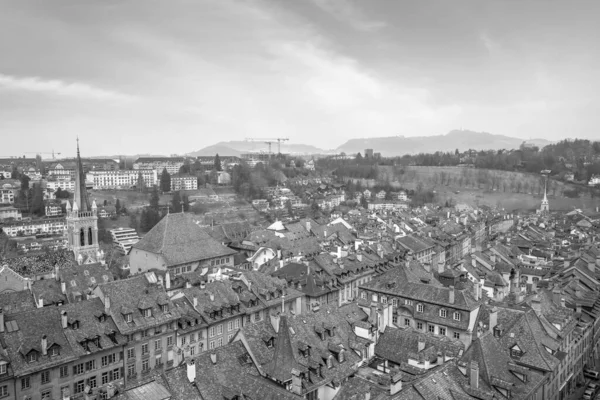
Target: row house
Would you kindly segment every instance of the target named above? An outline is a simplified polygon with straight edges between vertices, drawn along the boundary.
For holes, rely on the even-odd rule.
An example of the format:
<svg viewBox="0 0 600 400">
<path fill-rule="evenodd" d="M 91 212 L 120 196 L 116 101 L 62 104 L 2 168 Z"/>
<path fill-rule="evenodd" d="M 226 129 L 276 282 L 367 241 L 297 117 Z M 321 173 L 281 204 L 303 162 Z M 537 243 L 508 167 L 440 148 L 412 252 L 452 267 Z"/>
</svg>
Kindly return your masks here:
<svg viewBox="0 0 600 400">
<path fill-rule="evenodd" d="M 63 191 L 68 191 L 73 193 L 75 189 L 75 180 L 69 176 L 66 178 L 59 178 L 52 180 L 46 180 L 46 190 L 56 192 L 59 188 Z"/>
<path fill-rule="evenodd" d="M 13 204 L 15 199 L 17 196 L 20 189 L 20 183 L 17 181 L 11 181 L 3 180 L 0 184 L 0 204 Z"/>
<path fill-rule="evenodd" d="M 9 236 L 13 237 L 22 236 L 27 236 L 39 234 L 64 234 L 66 227 L 66 222 L 64 218 L 46 218 L 38 220 L 21 221 L 6 223 L 2 226 L 2 230 Z"/>
<path fill-rule="evenodd" d="M 412 327 L 419 331 L 447 337 L 461 341 L 467 346 L 471 343 L 475 330 L 481 303 L 472 289 L 458 289 L 454 287 L 444 287 L 428 272 L 413 261 L 409 266 L 400 266 L 389 271 L 360 286 L 360 301 L 369 304 L 392 304 L 394 317 L 393 322 L 399 326 Z"/>
<path fill-rule="evenodd" d="M 433 255 L 435 248 L 435 243 L 428 238 L 422 237 L 412 234 L 396 239 L 397 243 L 403 248 L 407 250 L 416 260 L 422 263 L 431 263 Z"/>
<path fill-rule="evenodd" d="M 14 207 L 10 206 L 6 207 L 0 207 L 0 221 L 8 219 L 13 219 L 19 221 L 22 219 L 22 215 L 20 210 Z"/>
<path fill-rule="evenodd" d="M 126 385 L 131 386 L 144 379 L 153 371 L 162 371 L 171 367 L 175 364 L 176 356 L 175 344 L 178 320 L 183 316 L 183 311 L 173 303 L 153 273 L 148 273 L 124 280 L 109 282 L 96 287 L 94 294 L 102 300 L 107 314 L 111 316 L 121 335 L 125 336 L 124 351 L 124 376 Z"/>
<path fill-rule="evenodd" d="M 135 169 L 133 170 L 93 170 L 87 173 L 86 180 L 93 183 L 93 189 L 97 190 L 112 189 L 129 189 L 137 186 L 140 174 L 146 187 L 151 187 L 157 184 L 158 180 L 157 170 L 153 169 Z"/>
<path fill-rule="evenodd" d="M 171 191 L 190 190 L 198 190 L 198 178 L 194 176 L 188 175 L 172 175 L 171 178 Z"/>
</svg>

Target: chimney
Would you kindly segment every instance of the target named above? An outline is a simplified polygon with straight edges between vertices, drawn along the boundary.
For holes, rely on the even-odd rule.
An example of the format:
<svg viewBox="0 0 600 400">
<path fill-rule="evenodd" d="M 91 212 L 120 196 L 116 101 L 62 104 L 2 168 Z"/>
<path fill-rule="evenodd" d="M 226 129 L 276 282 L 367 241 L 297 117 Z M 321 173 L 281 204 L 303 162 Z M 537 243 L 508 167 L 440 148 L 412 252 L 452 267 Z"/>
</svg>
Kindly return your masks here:
<svg viewBox="0 0 600 400">
<path fill-rule="evenodd" d="M 444 362 L 444 357 L 442 353 L 443 352 L 438 352 L 437 355 L 437 365 L 442 365 Z"/>
<path fill-rule="evenodd" d="M 277 258 L 280 260 L 282 260 L 282 253 L 281 249 L 277 249 Z"/>
<path fill-rule="evenodd" d="M 284 266 L 284 260 L 280 259 L 279 262 L 279 269 L 282 269 Z"/>
<path fill-rule="evenodd" d="M 423 262 L 423 266 L 425 270 L 429 273 L 431 273 L 431 264 L 429 262 L 425 262 L 424 264 Z"/>
<path fill-rule="evenodd" d="M 490 259 L 492 263 L 496 263 L 496 254 L 492 253 L 490 256 Z"/>
<path fill-rule="evenodd" d="M 306 229 L 309 233 L 311 230 L 311 223 L 312 222 L 308 221 L 306 223 Z"/>
<path fill-rule="evenodd" d="M 402 389 L 402 379 L 401 381 L 402 374 L 403 373 L 399 372 L 397 374 L 391 377 L 390 386 L 390 395 L 394 395 L 401 391 Z"/>
<path fill-rule="evenodd" d="M 39 298 L 38 303 L 38 308 L 42 308 L 44 305 L 44 303 L 43 298 Z"/>
<path fill-rule="evenodd" d="M 4 309 L 0 308 L 0 333 L 3 333 L 5 328 L 4 323 L 4 317 L 3 310 Z"/>
<path fill-rule="evenodd" d="M 276 333 L 279 333 L 280 320 L 280 316 L 279 313 L 270 313 L 270 321 L 272 326 Z"/>
<path fill-rule="evenodd" d="M 55 277 L 56 281 L 57 281 L 61 280 L 59 278 L 59 270 L 60 268 L 58 264 L 59 263 L 55 264 Z"/>
<path fill-rule="evenodd" d="M 194 362 L 190 360 L 187 363 L 187 377 L 189 382 L 192 383 L 195 381 L 196 373 L 196 367 Z"/>
<path fill-rule="evenodd" d="M 214 295 L 211 291 L 211 293 L 209 293 L 210 301 L 213 302 L 214 300 Z"/>
<path fill-rule="evenodd" d="M 111 304 L 110 297 L 107 295 L 105 295 L 104 299 L 105 313 L 108 314 L 110 313 Z"/>
<path fill-rule="evenodd" d="M 43 355 L 47 355 L 47 336 L 44 334 L 41 339 L 41 350 Z"/>
<path fill-rule="evenodd" d="M 370 391 L 366 391 L 368 392 L 365 392 L 364 396 L 364 400 L 371 400 L 371 395 Z"/>
<path fill-rule="evenodd" d="M 450 219 L 450 211 L 447 211 L 447 219 Z"/>
<path fill-rule="evenodd" d="M 576 304 L 576 312 L 580 314 L 582 313 L 582 304 L 578 302 Z"/>
<path fill-rule="evenodd" d="M 555 287 L 552 291 L 552 299 L 555 305 L 557 305 L 557 306 L 561 304 L 561 292 L 559 288 L 557 287 Z"/>
<path fill-rule="evenodd" d="M 340 259 L 342 258 L 342 248 L 341 246 L 337 246 L 337 258 Z"/>
<path fill-rule="evenodd" d="M 185 288 L 188 289 L 192 287 L 192 286 L 189 280 L 186 280 L 185 283 Z"/>
<path fill-rule="evenodd" d="M 476 361 L 471 361 L 470 366 L 470 386 L 475 389 L 479 389 L 479 369 L 478 362 Z"/>
<path fill-rule="evenodd" d="M 564 268 L 568 268 L 570 265 L 570 264 L 569 260 L 565 259 L 563 263 L 564 264 Z"/>
<path fill-rule="evenodd" d="M 449 304 L 454 304 L 455 302 L 455 290 L 454 286 L 450 286 L 449 289 Z"/>
<path fill-rule="evenodd" d="M 64 282 L 61 282 L 61 292 L 62 294 L 66 294 L 66 282 L 62 281 Z"/>
<path fill-rule="evenodd" d="M 64 309 L 61 313 L 61 320 L 62 328 L 65 329 L 68 327 L 68 322 L 67 313 Z"/>
<path fill-rule="evenodd" d="M 193 298 L 193 305 L 195 309 L 198 305 L 198 299 L 196 295 L 194 295 Z"/>
<path fill-rule="evenodd" d="M 356 256 L 356 257 L 359 262 L 363 262 L 362 261 L 363 258 L 361 253 L 357 253 Z"/>
<path fill-rule="evenodd" d="M 418 343 L 418 351 L 419 353 L 423 351 L 425 348 L 425 342 L 424 338 L 420 337 L 419 336 Z"/>
<path fill-rule="evenodd" d="M 170 273 L 168 270 L 165 274 L 165 288 L 166 290 L 170 290 L 171 284 Z"/>
<path fill-rule="evenodd" d="M 292 392 L 297 395 L 300 396 L 302 395 L 302 381 L 301 372 L 295 368 L 291 370 L 292 374 Z"/>
</svg>

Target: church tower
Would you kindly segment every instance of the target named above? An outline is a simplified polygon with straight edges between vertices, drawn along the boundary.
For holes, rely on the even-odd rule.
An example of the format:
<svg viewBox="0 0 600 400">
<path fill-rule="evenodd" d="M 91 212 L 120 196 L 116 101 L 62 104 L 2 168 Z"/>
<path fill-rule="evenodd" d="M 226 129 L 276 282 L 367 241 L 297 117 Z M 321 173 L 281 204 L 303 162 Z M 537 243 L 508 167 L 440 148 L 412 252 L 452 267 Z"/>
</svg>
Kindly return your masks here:
<svg viewBox="0 0 600 400">
<path fill-rule="evenodd" d="M 542 214 L 548 214 L 549 212 L 549 202 L 547 198 L 547 179 L 546 177 L 544 192 L 544 197 L 541 203 L 540 212 Z"/>
<path fill-rule="evenodd" d="M 101 261 L 101 255 L 98 242 L 97 207 L 94 200 L 90 208 L 87 192 L 84 173 L 79 150 L 79 140 L 77 140 L 77 154 L 75 179 L 76 177 L 74 197 L 71 205 L 67 202 L 67 230 L 69 249 L 73 251 L 75 258 L 79 264 Z"/>
</svg>

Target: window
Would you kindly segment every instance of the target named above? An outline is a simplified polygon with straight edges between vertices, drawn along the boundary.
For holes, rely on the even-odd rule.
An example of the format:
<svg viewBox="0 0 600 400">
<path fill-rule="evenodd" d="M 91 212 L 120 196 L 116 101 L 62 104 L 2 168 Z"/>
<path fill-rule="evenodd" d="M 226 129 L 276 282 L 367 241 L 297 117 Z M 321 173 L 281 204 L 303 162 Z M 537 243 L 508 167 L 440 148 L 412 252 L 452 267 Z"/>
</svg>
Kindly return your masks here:
<svg viewBox="0 0 600 400">
<path fill-rule="evenodd" d="M 52 346 L 49 350 L 49 355 L 52 356 L 56 356 L 60 355 L 59 347 L 57 346 Z"/>
<path fill-rule="evenodd" d="M 21 390 L 25 390 L 30 388 L 31 387 L 30 382 L 30 377 L 26 377 L 21 379 Z"/>
<path fill-rule="evenodd" d="M 367 298 L 366 294 L 367 293 L 363 291 L 362 293 L 361 291 L 361 299 L 365 299 Z"/>
<path fill-rule="evenodd" d="M 440 309 L 439 313 L 440 317 L 445 318 L 447 317 L 447 310 L 445 309 Z"/>
<path fill-rule="evenodd" d="M 159 340 L 155 340 L 155 350 L 159 350 L 161 349 L 162 341 L 161 339 L 157 339 Z"/>
<path fill-rule="evenodd" d="M 217 347 L 221 347 L 223 344 L 223 339 L 221 338 L 220 337 L 217 341 Z"/>
<path fill-rule="evenodd" d="M 372 294 L 372 301 L 377 302 L 378 300 L 378 295 L 376 294 Z"/>
<path fill-rule="evenodd" d="M 383 304 L 387 304 L 388 300 L 387 301 L 387 297 L 383 296 L 382 295 L 381 301 Z"/>
<path fill-rule="evenodd" d="M 150 370 L 149 365 L 149 360 L 144 360 L 142 363 L 142 372 L 148 372 Z"/>
<path fill-rule="evenodd" d="M 261 315 L 260 311 L 256 313 L 255 314 L 255 320 L 256 322 L 261 321 Z"/>
<path fill-rule="evenodd" d="M 398 304 L 398 300 L 394 298 L 393 300 L 392 298 L 392 304 L 395 308 Z"/>
<path fill-rule="evenodd" d="M 212 350 L 215 348 L 215 343 L 214 341 L 210 341 L 209 345 L 209 349 Z"/>
<path fill-rule="evenodd" d="M 191 356 L 195 355 L 195 353 L 196 347 L 194 346 L 193 345 L 190 349 L 190 355 L 193 355 Z"/>
<path fill-rule="evenodd" d="M 132 322 L 132 317 L 131 313 L 129 313 L 124 315 L 125 321 L 128 323 Z"/>
<path fill-rule="evenodd" d="M 417 304 L 417 312 L 423 312 L 423 305 L 421 304 Z"/>
<path fill-rule="evenodd" d="M 233 329 L 233 321 L 229 321 L 228 324 L 228 331 L 234 330 Z"/>
<path fill-rule="evenodd" d="M 84 364 L 83 363 L 73 366 L 73 373 L 74 375 L 78 375 L 83 374 L 84 370 Z"/>
<path fill-rule="evenodd" d="M 51 400 L 52 398 L 52 389 L 46 389 L 42 391 L 41 392 L 41 399 L 44 400 Z"/>
<path fill-rule="evenodd" d="M 234 327 L 235 325 L 235 329 L 239 329 L 240 321 L 241 320 L 237 319 L 235 321 Z"/>
<path fill-rule="evenodd" d="M 155 359 L 155 365 L 158 366 L 162 366 L 163 362 L 162 364 L 162 355 L 157 355 Z"/>
<path fill-rule="evenodd" d="M 8 386 L 6 385 L 2 386 L 0 386 L 0 397 L 4 397 L 8 396 Z"/>
<path fill-rule="evenodd" d="M 90 360 L 85 363 L 86 371 L 88 371 L 96 369 L 95 360 Z"/>
<path fill-rule="evenodd" d="M 458 312 L 454 312 L 453 317 L 454 320 L 459 321 L 461 320 L 461 314 Z"/>
<path fill-rule="evenodd" d="M 214 326 L 212 327 L 210 327 L 209 332 L 209 337 L 211 338 L 215 336 L 216 330 Z"/>
<path fill-rule="evenodd" d="M 109 376 L 108 372 L 103 372 L 101 378 L 101 384 L 104 385 L 108 383 L 109 381 Z"/>
<path fill-rule="evenodd" d="M 396 324 L 398 323 L 398 319 L 397 315 L 393 315 L 392 320 L 393 323 Z"/>
<path fill-rule="evenodd" d="M 151 317 L 152 315 L 152 309 L 150 308 L 146 309 L 143 312 L 144 317 Z"/>
<path fill-rule="evenodd" d="M 446 336 L 446 328 L 444 327 L 440 327 L 439 330 L 439 334 L 445 336 Z"/>
<path fill-rule="evenodd" d="M 411 300 L 405 299 L 405 305 L 409 305 L 411 306 L 413 305 L 413 301 Z"/>
<path fill-rule="evenodd" d="M 423 328 L 423 323 L 419 322 L 417 322 L 417 328 L 418 330 L 422 330 Z"/>
<path fill-rule="evenodd" d="M 135 364 L 130 364 L 129 366 L 128 364 L 127 375 L 129 377 L 134 377 L 136 375 Z"/>
<path fill-rule="evenodd" d="M 149 353 L 149 348 L 148 343 L 144 343 L 146 344 L 143 344 L 141 348 L 142 352 L 142 355 L 145 355 Z"/>
<path fill-rule="evenodd" d="M 234 334 L 229 334 L 228 337 L 228 342 L 229 344 L 234 336 Z"/>
<path fill-rule="evenodd" d="M 404 325 L 406 326 L 410 326 L 410 319 L 406 318 L 404 320 Z"/>
<path fill-rule="evenodd" d="M 0 366 L 0 375 L 6 374 L 7 370 L 6 363 L 1 363 Z"/>
<path fill-rule="evenodd" d="M 65 385 L 60 388 L 60 393 L 61 399 L 67 397 L 67 392 L 69 392 L 69 385 Z"/>
<path fill-rule="evenodd" d="M 434 333 L 435 331 L 435 326 L 433 325 L 428 325 L 428 330 L 430 333 Z"/>
<path fill-rule="evenodd" d="M 144 330 L 140 332 L 141 336 L 142 339 L 147 337 L 149 336 L 148 331 Z"/>
<path fill-rule="evenodd" d="M 91 389 L 93 389 L 97 387 L 97 381 L 96 376 L 93 376 L 88 379 L 88 385 L 89 385 Z"/>
<path fill-rule="evenodd" d="M 460 333 L 458 332 L 454 332 L 453 335 L 454 339 L 460 339 Z"/>
<path fill-rule="evenodd" d="M 167 336 L 167 346 L 169 347 L 173 345 L 173 336 L 169 336 L 168 338 Z"/>
<path fill-rule="evenodd" d="M 120 378 L 121 373 L 121 369 L 119 368 L 117 368 L 112 371 L 112 375 L 111 380 L 119 380 Z"/>
<path fill-rule="evenodd" d="M 50 382 L 50 371 L 48 370 L 41 372 L 41 383 L 42 385 L 46 384 Z"/>
<path fill-rule="evenodd" d="M 37 360 L 37 353 L 35 351 L 31 351 L 28 355 L 27 360 L 27 362 L 33 362 Z"/>
<path fill-rule="evenodd" d="M 74 384 L 74 391 L 76 394 L 79 393 L 83 392 L 85 387 L 85 382 L 84 380 L 80 380 Z"/>
<path fill-rule="evenodd" d="M 68 375 L 68 366 L 61 366 L 59 372 L 59 377 L 62 378 L 67 377 Z"/>
<path fill-rule="evenodd" d="M 182 336 L 181 339 L 181 344 L 182 346 L 186 344 L 187 337 L 186 336 Z"/>
</svg>

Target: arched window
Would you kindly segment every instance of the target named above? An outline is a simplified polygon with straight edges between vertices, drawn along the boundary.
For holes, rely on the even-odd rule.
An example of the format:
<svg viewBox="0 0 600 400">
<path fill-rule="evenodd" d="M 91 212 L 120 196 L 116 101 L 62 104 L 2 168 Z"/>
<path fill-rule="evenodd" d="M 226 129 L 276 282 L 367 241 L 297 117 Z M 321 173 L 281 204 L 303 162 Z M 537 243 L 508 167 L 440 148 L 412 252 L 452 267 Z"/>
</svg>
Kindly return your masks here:
<svg viewBox="0 0 600 400">
<path fill-rule="evenodd" d="M 88 227 L 88 243 L 89 245 L 93 244 L 92 230 L 91 226 L 89 229 Z"/>
<path fill-rule="evenodd" d="M 83 228 L 81 228 L 80 231 L 80 246 L 85 246 L 85 233 Z"/>
</svg>

